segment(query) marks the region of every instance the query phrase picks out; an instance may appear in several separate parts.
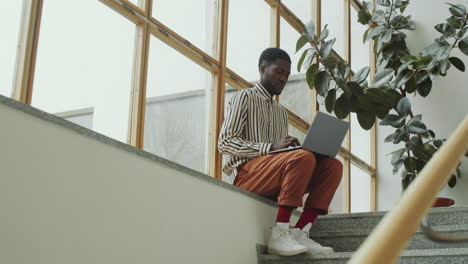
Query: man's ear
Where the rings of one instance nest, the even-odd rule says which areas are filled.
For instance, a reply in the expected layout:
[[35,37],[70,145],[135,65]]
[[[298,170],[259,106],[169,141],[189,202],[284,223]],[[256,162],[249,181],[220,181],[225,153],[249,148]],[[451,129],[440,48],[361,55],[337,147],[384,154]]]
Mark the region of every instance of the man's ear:
[[262,64],[259,68],[260,73],[264,73],[266,70],[266,68],[267,66],[263,64],[263,66]]

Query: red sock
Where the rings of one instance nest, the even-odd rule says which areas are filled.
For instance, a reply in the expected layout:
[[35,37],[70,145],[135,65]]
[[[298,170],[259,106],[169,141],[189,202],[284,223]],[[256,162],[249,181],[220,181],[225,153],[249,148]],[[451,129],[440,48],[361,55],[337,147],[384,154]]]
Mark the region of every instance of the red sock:
[[279,206],[278,211],[276,222],[287,223],[289,223],[290,219],[293,209],[289,209],[284,207],[280,207]]
[[313,223],[321,213],[321,210],[312,208],[306,208],[301,215],[295,227],[301,229],[309,223]]

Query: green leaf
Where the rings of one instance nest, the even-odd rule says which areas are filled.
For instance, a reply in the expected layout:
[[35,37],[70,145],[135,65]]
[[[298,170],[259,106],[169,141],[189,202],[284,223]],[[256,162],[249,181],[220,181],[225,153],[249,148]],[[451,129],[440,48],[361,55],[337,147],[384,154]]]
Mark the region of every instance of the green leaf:
[[372,17],[366,9],[363,8],[359,10],[358,15],[358,22],[364,25],[367,25],[371,18]]
[[371,28],[369,28],[364,32],[363,39],[363,43],[365,43],[368,38],[368,34]]
[[396,108],[396,107],[398,103],[402,97],[402,96],[400,93],[393,89],[389,89],[385,94],[385,98],[388,103],[385,105],[387,105],[391,108]]
[[346,78],[346,71],[347,67],[346,62],[342,61],[340,61],[337,66],[337,69],[340,74],[343,78]]
[[416,80],[414,76],[412,76],[408,81],[405,86],[405,90],[407,93],[411,93],[415,91],[416,91]]
[[417,85],[417,91],[421,96],[425,97],[430,93],[432,86],[432,82],[430,78],[426,78],[424,81]]
[[395,80],[395,85],[396,87],[400,87],[404,85],[413,75],[413,71],[412,71],[408,69],[404,69],[406,70],[402,70],[397,76]]
[[451,13],[453,15],[457,17],[464,17],[466,14],[466,8],[462,5],[456,5],[448,3],[447,4],[451,6],[449,9],[449,10]]
[[376,37],[384,33],[387,29],[385,26],[381,25],[374,28],[371,28],[367,36],[367,40],[371,39],[372,38]]
[[390,42],[392,36],[393,30],[391,29],[387,29],[384,33],[382,37],[381,36],[381,40],[383,43],[387,43]]
[[335,114],[339,119],[342,119],[346,118],[349,114],[350,110],[350,105],[349,100],[345,94],[342,94],[336,101],[334,110]]
[[408,98],[407,97],[403,97],[398,103],[396,110],[400,115],[401,116],[406,115],[411,113],[411,104]]
[[391,80],[394,76],[394,70],[392,69],[385,69],[381,71],[380,71],[374,76],[373,81],[373,87],[377,88],[386,84],[391,81]]
[[336,89],[330,89],[325,99],[325,103],[326,109],[329,113],[332,113],[334,108],[335,108],[336,96]]
[[319,67],[320,66],[316,63],[314,64],[312,64],[308,69],[306,73],[306,78],[308,85],[310,89],[314,89],[315,85],[315,81],[316,77]]
[[432,143],[438,148],[440,148],[442,146],[443,142],[442,140],[436,140]]
[[368,66],[362,68],[358,71],[357,71],[351,79],[352,82],[357,82],[355,83],[360,84],[362,83],[366,80],[368,76],[370,71],[370,67]]
[[403,122],[405,120],[406,116],[402,116],[391,114],[390,114],[386,116],[379,124],[383,126],[390,125],[399,124]]
[[303,35],[297,40],[296,47],[296,52],[298,52],[308,41],[305,35]]
[[455,57],[451,57],[447,60],[449,60],[451,64],[461,71],[464,72],[465,70],[465,66],[463,62],[459,58]]
[[393,154],[391,161],[391,164],[394,165],[400,160],[404,153],[405,153],[406,149],[403,148],[403,149],[398,150],[397,152]]
[[364,91],[362,87],[358,84],[355,82],[354,82],[351,81],[346,83],[350,90],[352,94],[352,95],[359,96],[364,95]]
[[404,161],[402,160],[400,160],[394,165],[393,170],[393,174],[395,175],[400,169],[404,163]]
[[315,80],[315,87],[317,91],[320,95],[325,97],[329,88],[329,85],[330,81],[328,73],[325,71],[321,71],[317,73]]
[[306,49],[301,56],[299,61],[297,65],[297,71],[300,72],[301,70],[302,65],[306,56],[309,51],[310,50]]
[[357,114],[357,118],[359,123],[362,128],[366,130],[370,130],[373,126],[375,122],[376,116],[375,118],[375,114],[371,113],[372,112],[359,111],[355,114]]
[[445,36],[449,36],[455,34],[456,32],[455,28],[451,25],[448,23],[442,23],[435,26],[435,29],[441,33]]
[[397,15],[399,16],[396,16],[392,19],[391,24],[394,28],[398,30],[399,29],[403,29],[409,27],[409,22],[407,18],[401,15]]
[[451,188],[455,187],[456,183],[457,183],[457,179],[455,175],[452,175],[448,183],[448,186]]
[[376,2],[380,5],[385,6],[389,6],[391,5],[390,0],[379,0]]
[[315,26],[313,22],[311,21],[305,26],[304,30],[304,34],[302,34],[306,37],[307,41],[313,41],[315,34]]
[[404,164],[407,171],[412,172],[416,171],[417,169],[417,159],[413,157],[406,157],[404,161]]
[[463,18],[451,17],[452,18],[448,18],[447,20],[450,25],[457,29],[461,29],[463,26],[464,19]]
[[432,153],[425,149],[423,146],[419,145],[407,144],[407,147],[412,151],[416,158],[421,159],[421,160],[426,162],[429,161],[432,156]]
[[407,127],[407,131],[408,133],[417,134],[421,134],[425,132],[426,131],[426,127],[424,123],[423,122],[418,120],[414,120],[414,121],[408,123]]
[[321,60],[324,66],[328,69],[332,70],[336,67],[338,62],[336,58],[330,55],[329,55]]
[[464,39],[459,41],[458,46],[460,50],[461,51],[466,55],[468,55],[468,37],[464,38]]
[[329,30],[327,29],[327,25],[325,25],[324,29],[321,31],[320,36],[317,42],[323,41],[324,40],[328,37],[329,33]]
[[429,75],[427,71],[423,70],[417,72],[415,78],[416,76],[416,84],[418,84],[422,82],[427,78],[429,77]]
[[326,42],[321,46],[320,53],[322,57],[326,57],[330,54],[332,47],[335,42],[336,39],[332,39]]

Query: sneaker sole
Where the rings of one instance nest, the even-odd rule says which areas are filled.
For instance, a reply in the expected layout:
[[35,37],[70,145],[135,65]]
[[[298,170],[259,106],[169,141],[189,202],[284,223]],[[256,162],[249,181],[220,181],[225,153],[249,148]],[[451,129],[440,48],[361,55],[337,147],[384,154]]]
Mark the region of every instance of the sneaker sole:
[[307,248],[303,249],[294,251],[285,252],[287,251],[280,251],[269,249],[267,251],[268,254],[272,254],[282,256],[293,256],[305,253],[307,253],[309,250]]

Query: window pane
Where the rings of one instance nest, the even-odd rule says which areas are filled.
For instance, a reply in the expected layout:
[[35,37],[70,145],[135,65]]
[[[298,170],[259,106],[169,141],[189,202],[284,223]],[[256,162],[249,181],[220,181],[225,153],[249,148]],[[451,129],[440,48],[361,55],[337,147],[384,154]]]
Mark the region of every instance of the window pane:
[[282,0],[281,2],[290,10],[305,24],[306,24],[311,21],[312,21],[313,8],[312,4],[312,0]]
[[259,79],[258,62],[261,52],[270,46],[270,6],[264,1],[241,0],[229,1],[229,14],[227,52],[227,66],[242,77],[249,81],[255,81]]
[[2,35],[0,43],[0,94],[9,97],[11,96],[12,86],[18,40],[19,28],[21,16],[22,5],[23,1],[3,1],[2,6],[2,15],[0,15],[0,31]]
[[368,28],[368,25],[363,25],[358,22],[358,17],[357,12],[352,7],[351,12],[351,56],[352,54],[351,60],[351,64],[353,71],[357,71],[361,68],[370,65],[370,53],[369,42],[363,43],[363,37],[365,32]]
[[132,69],[133,49],[135,25],[102,3],[92,0],[74,1],[49,0],[44,2],[37,61],[36,74],[33,92],[32,105],[51,113],[56,113],[92,107],[94,108],[92,129],[125,143],[127,138],[130,88]]
[[337,38],[333,48],[341,57],[343,57],[344,51],[344,16],[344,0],[327,0],[322,2],[322,29],[328,23],[329,36],[327,39],[329,40],[333,38]]
[[212,79],[212,74],[207,71],[162,42],[152,36],[150,43],[150,50],[147,93],[147,105],[145,119],[145,128],[144,149],[157,155],[201,172],[206,173],[207,123],[208,104],[206,92],[211,87]]
[[[353,71],[357,71],[363,67],[369,66],[370,60],[370,50],[368,42],[363,45],[362,38],[367,27],[358,22],[357,11],[351,8],[351,63]],[[352,117],[351,128],[351,152],[356,155],[367,163],[370,163],[370,131],[367,131],[361,128],[358,122],[356,114],[354,113],[350,116]]]
[[357,167],[352,164],[351,165],[351,212],[370,212],[370,176],[366,173]]
[[[345,213],[344,193],[344,181],[342,180],[339,185],[332,200],[329,209],[329,214]],[[338,159],[344,166],[344,162],[342,157],[338,155],[334,158]]]
[[153,17],[177,33],[208,54],[212,56],[213,38],[213,27],[216,5],[216,0],[176,0],[154,0],[153,7]]
[[297,68],[297,64],[303,51],[310,46],[307,45],[297,53],[295,51],[296,42],[300,35],[294,28],[293,29],[285,19],[281,19],[281,26],[280,30],[281,34],[280,39],[280,45],[290,56],[292,61],[291,68],[291,74],[287,84],[280,96],[280,103],[300,117],[306,121],[311,122],[312,104],[312,94],[306,82],[304,73],[307,69],[301,69],[301,73],[298,73]]

